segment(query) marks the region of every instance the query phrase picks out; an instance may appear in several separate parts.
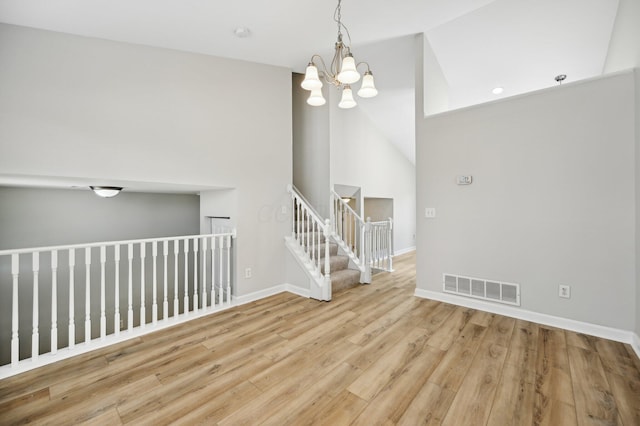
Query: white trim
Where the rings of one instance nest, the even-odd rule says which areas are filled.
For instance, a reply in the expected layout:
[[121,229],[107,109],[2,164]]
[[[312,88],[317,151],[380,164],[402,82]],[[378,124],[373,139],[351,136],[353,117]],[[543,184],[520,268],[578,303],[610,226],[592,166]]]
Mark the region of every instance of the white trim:
[[394,256],[397,256],[405,254],[412,252],[416,250],[416,247],[414,246],[406,248],[399,250],[397,250],[394,252]]
[[564,329],[620,342],[629,344],[633,346],[636,353],[640,358],[640,340],[633,332],[565,318],[550,315],[507,306],[498,305],[488,302],[421,289],[416,288],[414,295],[421,298],[430,299],[475,309],[519,319]]
[[243,296],[233,297],[233,306],[238,306],[269,297],[280,293],[287,292],[303,297],[309,298],[309,289],[305,289],[291,284],[286,283],[284,284],[278,285],[262,290],[244,295]]
[[305,288],[300,287],[290,284],[284,284],[285,288],[285,291],[289,292],[302,297],[309,298],[310,298],[310,290]]
[[632,340],[630,344],[633,349],[638,357],[639,359],[640,357],[640,337],[638,334],[634,333],[632,335]]
[[262,299],[268,297],[287,291],[285,284],[282,284],[262,290],[240,296],[236,296],[232,298],[233,306],[238,306]]

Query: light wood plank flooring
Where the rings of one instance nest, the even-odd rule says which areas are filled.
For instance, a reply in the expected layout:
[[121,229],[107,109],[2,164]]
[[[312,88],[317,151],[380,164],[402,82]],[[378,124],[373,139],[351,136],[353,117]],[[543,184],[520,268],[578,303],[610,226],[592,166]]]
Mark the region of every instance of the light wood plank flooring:
[[628,345],[456,306],[415,298],[415,257],[411,254],[395,258],[396,273],[377,274],[373,284],[339,292],[329,304],[285,293],[27,373],[0,381],[0,424],[134,424],[138,425],[187,424],[252,425],[259,424],[400,425],[640,425],[640,362]]

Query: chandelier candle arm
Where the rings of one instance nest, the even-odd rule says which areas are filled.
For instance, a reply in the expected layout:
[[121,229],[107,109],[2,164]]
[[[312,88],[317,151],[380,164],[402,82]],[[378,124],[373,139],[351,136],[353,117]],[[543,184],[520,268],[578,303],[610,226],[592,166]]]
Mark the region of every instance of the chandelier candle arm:
[[[369,65],[365,62],[356,63],[350,47],[351,39],[348,29],[342,22],[341,11],[341,0],[339,0],[334,15],[334,19],[338,27],[337,40],[334,47],[335,51],[329,69],[320,55],[314,53],[307,66],[304,79],[300,86],[304,89],[312,92],[306,103],[313,106],[320,106],[326,103],[321,90],[323,86],[320,76],[328,83],[342,90],[342,98],[339,104],[340,108],[352,108],[357,105],[350,85],[359,81],[362,77],[357,68],[363,63],[368,67],[362,78],[362,83],[357,95],[363,98],[371,98],[378,94]],[[342,32],[344,28],[349,44],[344,43]],[[314,59],[318,59],[322,68],[319,70]]]

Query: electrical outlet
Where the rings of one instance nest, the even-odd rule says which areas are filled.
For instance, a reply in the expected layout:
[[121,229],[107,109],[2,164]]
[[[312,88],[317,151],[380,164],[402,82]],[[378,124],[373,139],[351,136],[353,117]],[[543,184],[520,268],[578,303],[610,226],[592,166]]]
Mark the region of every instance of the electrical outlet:
[[559,285],[559,297],[569,299],[571,296],[571,287],[567,285]]
[[434,208],[425,208],[425,217],[428,218],[435,218],[436,216],[436,209]]
[[245,271],[245,279],[249,279],[252,278],[252,269],[250,268],[246,268]]

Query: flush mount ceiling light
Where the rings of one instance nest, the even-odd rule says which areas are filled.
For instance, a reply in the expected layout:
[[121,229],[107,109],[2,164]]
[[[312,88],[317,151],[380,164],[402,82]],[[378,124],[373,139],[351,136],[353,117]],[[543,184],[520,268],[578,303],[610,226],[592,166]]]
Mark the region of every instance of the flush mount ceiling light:
[[109,198],[114,197],[119,194],[123,187],[105,186],[90,186],[90,189],[98,196],[104,198]]
[[[357,93],[361,98],[368,98],[376,96],[378,92],[375,86],[373,75],[367,62],[356,63],[351,51],[351,38],[348,30],[341,20],[341,0],[339,0],[334,13],[334,19],[338,27],[337,39],[334,54],[329,69],[320,55],[314,53],[306,69],[305,77],[301,85],[302,88],[311,92],[307,102],[311,106],[320,106],[326,103],[321,90],[323,84],[319,77],[323,77],[326,82],[342,90],[342,98],[338,106],[345,109],[355,107],[358,103],[354,100],[351,84],[358,82],[361,76],[357,69],[361,64],[367,67],[363,77],[361,86]],[[323,69],[319,72],[314,59],[318,59]],[[342,30],[345,31],[348,43],[343,40]]]
[[497,95],[503,93],[504,89],[501,87],[495,87],[492,91],[493,94]]

